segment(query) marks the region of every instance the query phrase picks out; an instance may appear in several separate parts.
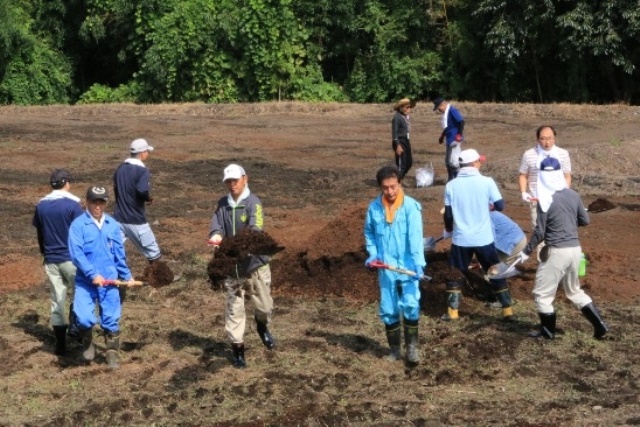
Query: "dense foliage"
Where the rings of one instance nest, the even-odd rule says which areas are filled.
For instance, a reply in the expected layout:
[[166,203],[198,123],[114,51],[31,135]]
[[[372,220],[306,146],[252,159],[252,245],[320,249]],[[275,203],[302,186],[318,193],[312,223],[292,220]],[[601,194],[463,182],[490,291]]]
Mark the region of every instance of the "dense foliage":
[[8,0],[0,3],[0,104],[30,104],[116,102],[246,102],[272,100],[387,102],[405,96],[421,99],[442,95],[462,100],[518,102],[640,102],[640,81],[637,67],[640,63],[640,0],[343,0]]

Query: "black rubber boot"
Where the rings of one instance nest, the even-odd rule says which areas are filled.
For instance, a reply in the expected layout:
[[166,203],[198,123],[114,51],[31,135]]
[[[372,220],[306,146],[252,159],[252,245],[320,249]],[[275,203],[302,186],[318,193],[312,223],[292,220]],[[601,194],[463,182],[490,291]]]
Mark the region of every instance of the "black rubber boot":
[[121,305],[125,302],[126,298],[127,290],[127,286],[118,286],[118,291],[120,299],[120,303]]
[[233,365],[235,368],[242,369],[246,367],[244,343],[233,343],[232,346],[234,359],[233,361]]
[[406,359],[409,364],[418,364],[420,360],[418,349],[418,320],[412,321],[404,319],[404,330],[406,353]]
[[401,329],[400,322],[397,322],[390,325],[385,325],[386,334],[388,343],[390,347],[391,352],[387,358],[391,361],[396,361],[401,359]]
[[602,339],[606,335],[609,330],[608,326],[603,321],[598,310],[592,302],[582,308],[581,310],[583,314],[589,321],[593,325],[594,329],[594,338],[598,339]]
[[259,335],[264,346],[269,350],[273,350],[275,347],[275,340],[268,328],[267,324],[255,318],[257,325],[257,331]]
[[67,330],[67,335],[81,343],[81,340],[78,323],[77,322],[77,318],[73,310],[74,305],[71,302],[69,309],[69,322]]
[[554,339],[556,334],[556,312],[552,313],[538,313],[541,322],[539,331],[535,331],[530,333],[529,335],[534,338]]
[[60,326],[53,326],[54,333],[56,340],[54,355],[63,356],[66,354],[66,335],[67,325],[62,325]]
[[459,315],[458,311],[461,299],[462,299],[461,287],[461,283],[456,281],[446,282],[447,304],[447,313],[441,316],[441,320],[448,321],[455,320],[459,320]]
[[93,343],[93,328],[84,330],[80,330],[80,335],[82,339],[82,351],[83,351],[82,355],[85,360],[90,361],[94,360],[95,356],[95,347]]
[[105,338],[106,358],[108,367],[110,370],[114,370],[120,368],[119,360],[120,338],[119,331],[114,333],[106,333]]

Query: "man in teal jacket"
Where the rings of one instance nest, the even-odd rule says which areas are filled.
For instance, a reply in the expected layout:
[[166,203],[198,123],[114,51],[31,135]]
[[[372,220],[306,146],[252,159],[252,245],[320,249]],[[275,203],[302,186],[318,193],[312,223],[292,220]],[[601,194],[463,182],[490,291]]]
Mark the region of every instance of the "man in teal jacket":
[[419,362],[418,345],[418,325],[420,310],[420,296],[419,279],[423,274],[426,264],[423,245],[423,227],[420,202],[404,194],[400,181],[399,171],[394,166],[385,166],[378,171],[376,176],[377,182],[382,192],[369,206],[366,216],[364,231],[366,247],[369,257],[365,263],[368,267],[377,260],[391,266],[416,272],[416,276],[399,273],[386,269],[378,269],[378,275],[381,297],[379,312],[381,319],[385,325],[387,338],[391,349],[390,360],[397,360],[401,358],[400,350],[401,340],[401,323],[403,319],[407,362],[414,364]]

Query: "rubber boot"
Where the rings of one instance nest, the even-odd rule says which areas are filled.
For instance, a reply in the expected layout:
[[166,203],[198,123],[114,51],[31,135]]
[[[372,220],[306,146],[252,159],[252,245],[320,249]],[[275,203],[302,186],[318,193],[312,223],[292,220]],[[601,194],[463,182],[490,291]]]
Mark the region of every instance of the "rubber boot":
[[234,359],[233,361],[233,365],[235,368],[242,369],[246,367],[245,350],[244,343],[233,343],[232,346]]
[[411,321],[404,318],[404,329],[406,352],[406,359],[409,364],[418,364],[420,360],[418,349],[418,320]]
[[458,282],[447,282],[446,286],[447,298],[447,304],[448,306],[447,313],[441,316],[441,320],[448,321],[455,320],[459,320],[459,315],[458,311],[461,299],[462,299],[461,288],[461,284]]
[[53,326],[54,333],[56,341],[54,354],[58,356],[64,356],[66,353],[66,335],[67,325],[62,325],[60,326]]
[[105,339],[106,357],[108,367],[111,371],[120,368],[119,360],[120,338],[119,332],[111,333],[110,332],[105,335]]
[[391,361],[396,361],[401,359],[401,331],[400,322],[397,322],[390,325],[385,325],[385,329],[388,343],[391,351],[387,359]]
[[599,340],[603,338],[607,333],[609,329],[602,319],[598,310],[592,302],[581,308],[583,314],[590,322],[594,328],[594,338]]
[[541,337],[547,339],[554,339],[556,332],[556,312],[552,313],[538,313],[541,322],[539,331],[535,331],[530,333],[529,335],[534,338],[539,338]]
[[93,343],[93,328],[84,330],[80,330],[80,335],[82,339],[82,356],[86,361],[90,361],[94,360],[95,356],[95,347]]
[[275,340],[270,332],[266,323],[258,320],[259,319],[255,318],[257,326],[257,331],[259,335],[264,346],[269,350],[273,350],[275,347]]
[[81,340],[78,323],[77,322],[77,318],[73,309],[74,306],[71,302],[69,309],[69,324],[67,330],[67,335],[71,338],[73,338],[79,342],[81,342]]
[[514,316],[512,306],[512,300],[508,288],[506,288],[495,291],[498,301],[502,305],[503,319],[505,321],[510,322],[514,320]]
[[118,291],[121,305],[125,302],[127,293],[127,286],[118,286]]

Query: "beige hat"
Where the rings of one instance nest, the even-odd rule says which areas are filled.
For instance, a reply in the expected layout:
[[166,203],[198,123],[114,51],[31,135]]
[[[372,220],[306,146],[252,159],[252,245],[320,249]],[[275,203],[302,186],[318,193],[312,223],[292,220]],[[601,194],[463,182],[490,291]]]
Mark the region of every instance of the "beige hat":
[[395,111],[400,111],[398,110],[408,105],[411,105],[412,107],[416,104],[413,104],[411,100],[408,98],[404,98],[398,101],[397,101],[393,108],[394,108]]

